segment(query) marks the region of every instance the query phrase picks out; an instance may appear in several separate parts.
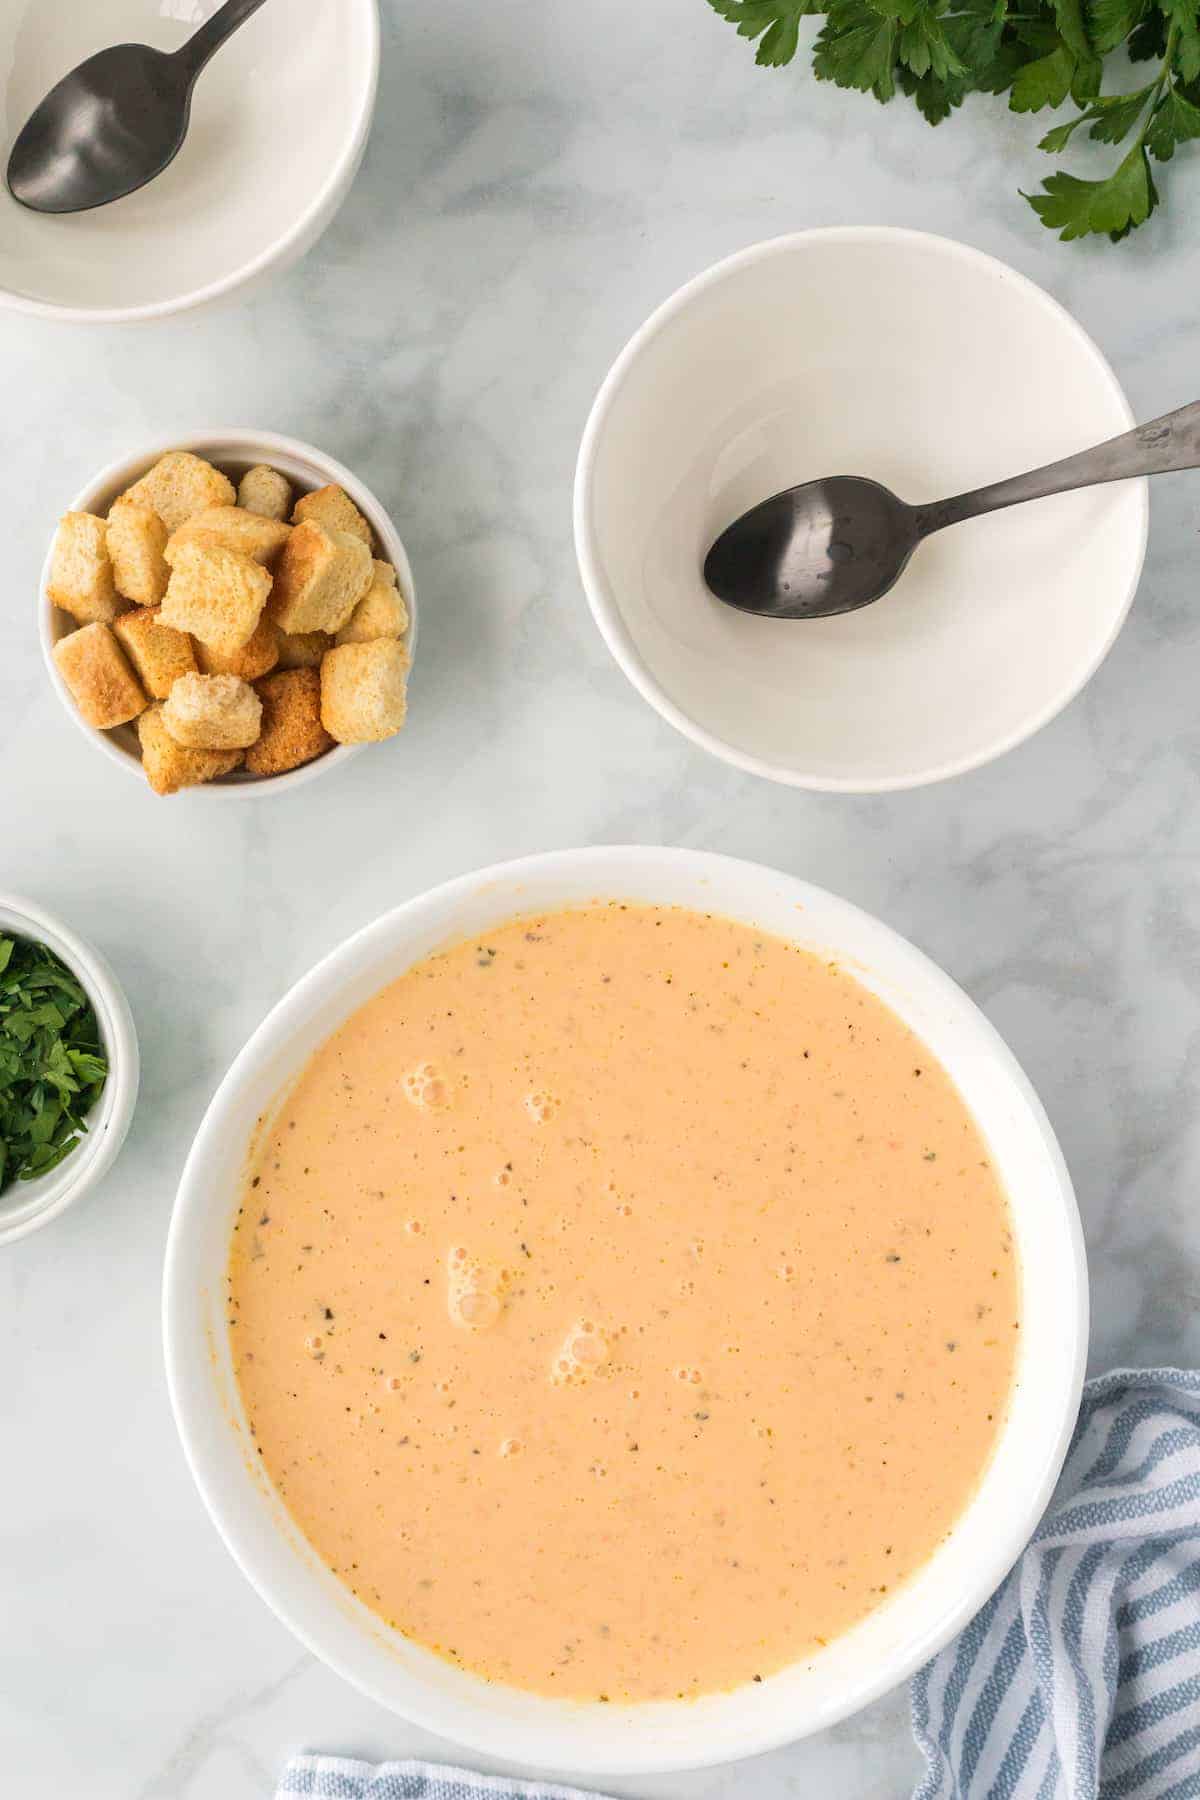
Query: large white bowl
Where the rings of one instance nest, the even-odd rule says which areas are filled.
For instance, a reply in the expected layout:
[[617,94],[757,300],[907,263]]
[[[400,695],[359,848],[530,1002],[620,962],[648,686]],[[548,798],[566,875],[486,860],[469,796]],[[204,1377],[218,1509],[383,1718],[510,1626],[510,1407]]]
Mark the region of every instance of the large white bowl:
[[[349,189],[366,144],[375,102],[380,54],[377,0],[270,0],[216,55],[196,84],[188,139],[170,168],[143,190],[95,211],[57,218],[24,210],[0,185],[0,305],[71,321],[116,322],[156,318],[224,296],[304,253],[327,226]],[[12,142],[32,109],[63,74],[100,48],[130,40],[173,51],[217,8],[214,0],[8,0],[0,9],[0,155],[6,163]]]
[[627,677],[665,718],[700,745],[739,767],[797,787],[869,792],[913,786],[965,771],[1016,745],[1055,715],[1094,672],[1122,624],[1140,576],[1149,516],[1142,481],[1049,499],[956,527],[923,544],[897,587],[871,608],[813,623],[763,620],[727,609],[703,585],[702,556],[722,527],[774,491],[821,475],[871,475],[911,502],[929,502],[1047,462],[1128,429],[1133,419],[1114,375],[1091,340],[1056,302],[1012,269],[960,243],[891,227],[816,230],[758,245],[704,272],[669,299],[632,338],[603,383],[584,433],[576,477],[575,534],[584,587],[601,632]]
[[130,1008],[116,975],[103,955],[40,905],[23,897],[0,896],[0,935],[14,935],[44,944],[77,976],[93,1006],[110,1069],[100,1097],[86,1120],[87,1130],[70,1154],[52,1171],[34,1180],[12,1183],[0,1198],[0,1244],[13,1243],[52,1221],[102,1181],[117,1158],[131,1124],[138,1092],[140,1067],[137,1036]]
[[[231,1552],[263,1598],[315,1654],[376,1700],[449,1739],[524,1763],[583,1772],[643,1772],[719,1762],[757,1752],[832,1724],[902,1680],[958,1630],[1000,1581],[1031,1535],[1059,1472],[1078,1404],[1087,1332],[1086,1266],[1069,1176],[1047,1120],[1027,1080],[992,1027],[948,977],[888,928],[827,892],[760,866],[697,852],[656,848],[605,848],[551,853],[466,876],[398,908],[352,938],[291,989],[239,1055],[209,1108],[184,1169],[169,1236],[164,1287],[165,1358],[175,1415],[195,1480]],[[260,1115],[272,1113],[312,1052],[355,1008],[433,949],[526,910],[573,906],[599,897],[679,904],[726,914],[836,956],[913,1027],[952,1075],[978,1123],[1010,1197],[1019,1252],[1022,1326],[1016,1388],[1010,1415],[977,1495],[933,1560],[878,1611],[814,1659],[736,1691],[691,1702],[621,1706],[557,1701],[486,1683],[405,1640],[354,1599],[308,1548],[258,1466],[233,1375],[223,1305],[228,1245],[249,1143]]]
[[[410,617],[403,643],[411,659],[416,650],[417,602],[411,566],[404,546],[388,513],[369,488],[339,462],[305,442],[243,426],[181,432],[139,449],[102,469],[72,501],[69,510],[105,514],[111,503],[169,450],[185,449],[211,460],[235,481],[249,468],[261,463],[276,468],[288,478],[296,495],[333,483],[343,487],[370,525],[384,558],[393,564]],[[145,785],[135,723],[105,731],[89,725],[82,717],[54,661],[54,644],[79,627],[72,617],[50,603],[47,593],[55,538],[52,531],[37,594],[38,630],[48,676],[70,718],[98,750]],[[295,769],[271,777],[255,777],[243,771],[182,791],[203,801],[278,796],[335,769],[370,746],[341,744]]]

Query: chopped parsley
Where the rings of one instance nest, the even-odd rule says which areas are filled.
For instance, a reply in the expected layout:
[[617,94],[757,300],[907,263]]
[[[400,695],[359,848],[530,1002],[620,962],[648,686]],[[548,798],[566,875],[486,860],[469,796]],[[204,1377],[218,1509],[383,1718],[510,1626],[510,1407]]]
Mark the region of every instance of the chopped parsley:
[[85,1120],[102,1092],[109,1071],[94,1010],[79,980],[47,947],[27,939],[0,935],[0,1193],[15,1181],[36,1179],[56,1167],[76,1146],[86,1127]]

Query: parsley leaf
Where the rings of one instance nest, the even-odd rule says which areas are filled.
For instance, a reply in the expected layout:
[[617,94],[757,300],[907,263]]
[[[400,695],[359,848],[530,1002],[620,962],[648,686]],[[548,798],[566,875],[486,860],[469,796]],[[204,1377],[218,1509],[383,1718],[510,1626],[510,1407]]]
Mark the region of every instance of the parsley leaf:
[[95,1013],[80,982],[47,947],[25,939],[0,936],[0,1193],[13,1181],[33,1179],[50,1171],[75,1148],[107,1079],[108,1070]]
[[1112,175],[1103,180],[1083,180],[1062,171],[1051,175],[1044,182],[1045,194],[1025,196],[1046,226],[1059,231],[1062,240],[1069,241],[1090,233],[1106,233],[1116,241],[1145,221],[1159,202],[1144,145],[1139,140]]

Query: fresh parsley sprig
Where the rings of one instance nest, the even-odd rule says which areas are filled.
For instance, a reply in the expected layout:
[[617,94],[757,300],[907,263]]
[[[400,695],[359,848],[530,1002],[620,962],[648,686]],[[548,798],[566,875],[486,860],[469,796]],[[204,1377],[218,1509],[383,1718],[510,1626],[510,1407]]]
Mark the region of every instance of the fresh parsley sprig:
[[86,1127],[85,1118],[100,1096],[108,1071],[95,1012],[79,980],[46,946],[23,938],[0,936],[0,1192],[16,1180],[29,1180],[48,1173],[74,1149]]
[[[1014,113],[1036,113],[1074,103],[1076,116],[1045,133],[1038,147],[1060,156],[1080,130],[1099,143],[1129,146],[1106,178],[1087,180],[1060,169],[1044,178],[1041,191],[1025,196],[1043,223],[1066,240],[1102,233],[1117,242],[1146,221],[1160,202],[1152,165],[1170,161],[1178,147],[1200,137],[1200,0],[823,0],[709,0],[714,9],[757,46],[757,63],[774,68],[791,62],[799,48],[801,21],[808,15],[822,19],[812,54],[816,77],[890,101],[898,91],[912,99],[929,123],[938,125],[972,93],[1005,94]],[[1135,64],[1153,64],[1149,79],[1127,91],[1103,93],[1106,62],[1123,50]]]

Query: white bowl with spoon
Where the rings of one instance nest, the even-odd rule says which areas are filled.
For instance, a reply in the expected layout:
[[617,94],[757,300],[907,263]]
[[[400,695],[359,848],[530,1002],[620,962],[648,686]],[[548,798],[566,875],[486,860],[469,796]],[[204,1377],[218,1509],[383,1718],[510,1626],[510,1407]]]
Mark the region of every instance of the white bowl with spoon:
[[[170,167],[143,189],[95,210],[57,218],[29,211],[0,185],[0,305],[69,322],[129,322],[158,318],[222,298],[295,259],[314,243],[345,199],[366,145],[379,78],[380,34],[377,0],[269,0],[217,54],[196,85],[187,140]],[[0,96],[0,162],[6,165],[15,139],[36,106],[68,71],[98,51],[128,41],[173,53],[216,8],[215,0],[166,5],[150,0],[92,0],[88,5],[13,0],[0,10],[0,56],[7,75]]]
[[[1087,1279],[1081,1235],[1069,1177],[1049,1124],[1023,1073],[990,1024],[948,977],[885,926],[827,892],[767,868],[698,852],[650,847],[610,847],[557,852],[474,873],[409,901],[353,937],[291,988],[234,1062],[204,1119],[184,1169],[170,1232],[163,1289],[166,1362],[173,1407],[193,1476],[229,1549],[261,1596],[314,1653],[371,1697],[429,1729],[491,1755],[581,1773],[639,1773],[732,1760],[830,1726],[901,1681],[960,1629],[1002,1579],[1025,1545],[1053,1489],[1076,1415],[1087,1336]],[[863,1621],[814,1657],[738,1689],[693,1700],[632,1705],[557,1700],[486,1681],[409,1641],[354,1597],[307,1544],[264,1474],[239,1395],[229,1340],[226,1278],[231,1237],[253,1141],[319,1044],[369,998],[431,952],[522,913],[588,904],[598,898],[678,905],[726,915],[840,960],[915,1031],[953,1079],[984,1138],[1010,1202],[1019,1264],[1020,1347],[1011,1406],[977,1491],[930,1560]]]
[[742,768],[791,785],[836,791],[879,791],[915,786],[971,769],[1021,742],[1063,708],[1096,669],[1123,623],[1141,572],[1149,516],[1145,481],[1057,496],[955,527],[923,545],[895,590],[864,611],[809,622],[747,616],[720,604],[703,583],[703,557],[721,529],[766,497],[810,478],[865,474],[918,506],[1060,458],[1128,430],[1134,420],[1116,379],[1095,345],[1056,302],[1015,271],[969,247],[908,230],[851,227],[807,232],[755,246],[703,273],[667,301],[627,344],[600,389],[580,447],[575,496],[575,539],[585,589],[600,631],[629,679],[671,724],[714,754]]

